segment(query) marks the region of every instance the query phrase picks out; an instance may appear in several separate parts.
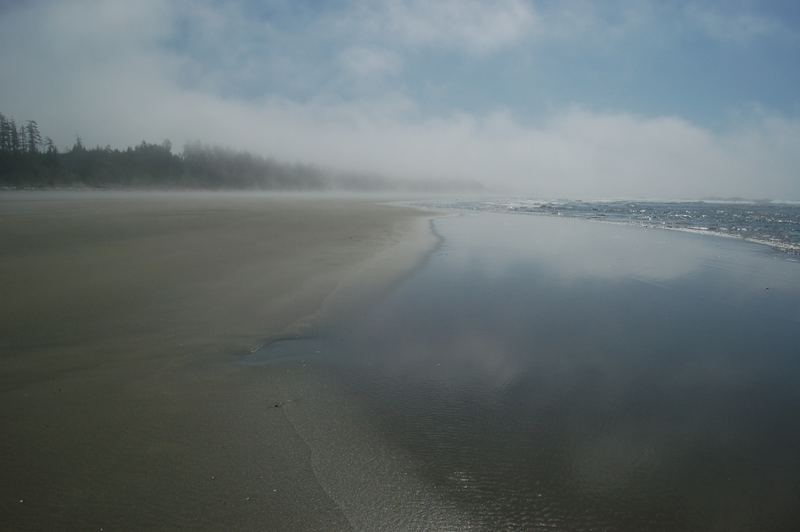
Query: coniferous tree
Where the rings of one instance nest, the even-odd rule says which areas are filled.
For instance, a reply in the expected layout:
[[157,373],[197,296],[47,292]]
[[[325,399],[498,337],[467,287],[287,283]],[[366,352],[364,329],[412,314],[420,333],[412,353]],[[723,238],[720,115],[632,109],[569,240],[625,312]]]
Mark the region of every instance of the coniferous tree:
[[39,153],[42,143],[42,138],[36,121],[28,120],[25,126],[27,149],[25,150],[29,153]]
[[23,153],[27,150],[28,146],[26,130],[24,125],[20,125],[18,129],[18,151]]
[[10,125],[8,121],[4,115],[0,112],[0,151],[5,152],[11,151],[11,138],[9,130]]
[[8,121],[9,141],[10,151],[14,152],[18,152],[20,148],[20,140],[16,124],[13,118]]

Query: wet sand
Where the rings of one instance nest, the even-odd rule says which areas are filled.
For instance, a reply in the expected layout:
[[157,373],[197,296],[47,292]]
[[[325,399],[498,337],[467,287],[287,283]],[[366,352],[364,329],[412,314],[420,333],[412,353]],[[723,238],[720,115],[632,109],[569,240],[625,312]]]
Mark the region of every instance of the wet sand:
[[18,530],[206,529],[344,529],[351,525],[315,479],[308,448],[285,414],[283,389],[304,376],[267,367],[252,368],[235,362],[262,343],[287,335],[300,335],[311,325],[343,319],[377,298],[436,243],[428,229],[429,214],[363,199],[185,194],[93,194],[7,193],[0,195],[0,421],[4,430],[0,446],[0,520],[3,528]]
[[266,365],[296,367],[301,359],[327,380],[298,396],[316,399],[287,404],[286,411],[316,458],[318,479],[356,526],[364,530],[771,531],[800,530],[799,407],[800,265],[791,257],[761,245],[717,237],[565,218],[475,212],[433,220],[442,242],[421,267],[362,318],[342,325],[324,337],[270,345],[254,355]]

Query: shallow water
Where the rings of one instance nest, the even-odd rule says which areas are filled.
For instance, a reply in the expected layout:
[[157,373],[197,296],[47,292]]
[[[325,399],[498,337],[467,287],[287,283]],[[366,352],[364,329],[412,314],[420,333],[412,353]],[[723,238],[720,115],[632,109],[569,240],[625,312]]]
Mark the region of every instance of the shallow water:
[[617,223],[625,223],[653,228],[665,228],[740,238],[750,241],[768,245],[793,255],[800,255],[800,203],[676,201],[665,202],[649,201],[597,201],[593,202],[562,200],[550,201],[519,198],[486,200],[435,200],[420,202],[419,205],[448,209],[572,217]]
[[[406,470],[453,511],[427,522],[446,527],[449,514],[476,528],[572,530],[800,530],[800,419],[800,264],[766,247],[728,239],[567,219],[481,214],[438,219],[434,225],[444,241],[428,261],[367,315],[314,341],[284,342],[254,355],[263,362],[303,355],[358,403],[363,419],[402,460],[394,467]],[[352,487],[380,492],[390,500],[395,485],[363,474]],[[418,516],[427,512],[423,496],[392,510]],[[327,471],[349,467],[328,451]],[[421,522],[396,516],[396,524]],[[327,415],[336,418],[335,405],[327,405]]]

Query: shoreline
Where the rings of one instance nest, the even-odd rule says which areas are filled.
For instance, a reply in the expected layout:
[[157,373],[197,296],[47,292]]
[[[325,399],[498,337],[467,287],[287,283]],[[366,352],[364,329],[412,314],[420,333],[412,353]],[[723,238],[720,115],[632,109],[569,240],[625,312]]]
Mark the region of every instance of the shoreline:
[[[405,204],[449,210],[457,212],[488,212],[553,217],[560,217],[593,221],[609,224],[618,224],[651,229],[661,229],[735,239],[765,246],[791,256],[800,254],[800,244],[777,237],[772,237],[768,235],[756,236],[749,236],[745,233],[751,230],[744,225],[739,228],[744,230],[737,233],[711,229],[702,225],[687,225],[673,224],[668,221],[656,221],[633,217],[626,219],[616,214],[595,214],[585,211],[576,211],[570,210],[555,212],[549,212],[531,209],[524,204],[526,200],[505,201],[498,204],[488,200],[473,204],[456,201],[450,204],[439,205],[434,201],[409,202]],[[773,202],[768,205],[791,207],[795,204],[791,202]],[[708,204],[700,200],[699,202],[680,202],[674,203],[701,204]],[[599,200],[597,204],[608,203]],[[644,200],[642,204],[653,203]],[[535,206],[543,205],[534,201]],[[664,202],[668,204],[673,202]]]

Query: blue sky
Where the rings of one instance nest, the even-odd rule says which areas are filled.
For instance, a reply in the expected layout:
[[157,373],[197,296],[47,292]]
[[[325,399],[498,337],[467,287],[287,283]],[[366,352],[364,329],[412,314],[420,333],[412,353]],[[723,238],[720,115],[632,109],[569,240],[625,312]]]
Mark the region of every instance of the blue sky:
[[438,177],[476,179],[494,188],[546,196],[563,195],[576,197],[736,195],[800,199],[800,2],[702,2],[479,0],[312,1],[220,2],[210,0],[60,1],[0,3],[0,110],[19,118],[34,118],[62,145],[79,133],[90,143],[120,145],[169,137],[177,145],[194,139],[240,147],[288,160],[413,178]]
[[[438,13],[425,2],[409,2],[406,10],[336,2],[250,2],[241,4],[242,12],[274,30],[247,34],[210,54],[194,47],[195,40],[181,35],[169,44],[211,70],[228,69],[229,82],[219,89],[228,96],[252,98],[277,94],[293,99],[309,99],[323,94],[349,100],[370,91],[401,90],[428,112],[443,113],[466,109],[486,112],[500,107],[509,109],[522,119],[535,120],[560,107],[576,104],[590,108],[650,115],[677,115],[711,127],[723,127],[749,107],[761,107],[792,116],[800,112],[797,88],[800,84],[800,9],[797,2],[571,2],[519,2],[498,3],[452,2]],[[370,84],[346,83],[341,79],[342,57],[350,49],[367,50],[392,63],[375,65],[377,72],[369,71]],[[493,37],[447,34],[447,15],[472,8],[475,12],[469,32],[497,34]],[[518,9],[517,26],[497,28],[483,26],[484,12],[501,12]],[[420,19],[439,14],[444,19],[431,25],[442,37],[415,35],[404,27],[421,21],[413,20],[415,8]],[[239,79],[239,69],[250,60],[269,65],[260,75]],[[285,61],[288,53],[292,65],[273,64]],[[412,21],[391,22],[391,16]],[[370,31],[376,25],[389,31]]]

